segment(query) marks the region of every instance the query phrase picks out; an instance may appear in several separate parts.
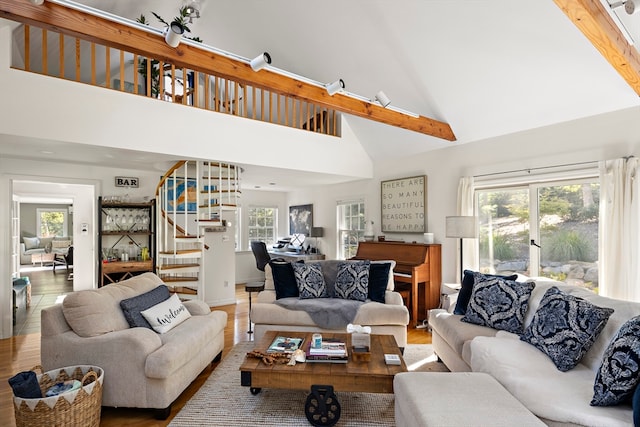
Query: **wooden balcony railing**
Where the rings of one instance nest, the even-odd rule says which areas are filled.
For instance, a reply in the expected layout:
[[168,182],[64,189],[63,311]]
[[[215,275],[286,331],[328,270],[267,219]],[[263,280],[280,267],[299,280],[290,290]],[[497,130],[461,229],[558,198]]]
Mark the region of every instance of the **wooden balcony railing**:
[[335,110],[214,75],[187,68],[180,68],[168,62],[138,55],[134,53],[29,25],[23,24],[13,31],[14,45],[19,50],[14,55],[13,68],[157,99],[166,102],[179,103],[184,105],[324,134],[340,137],[339,116]]

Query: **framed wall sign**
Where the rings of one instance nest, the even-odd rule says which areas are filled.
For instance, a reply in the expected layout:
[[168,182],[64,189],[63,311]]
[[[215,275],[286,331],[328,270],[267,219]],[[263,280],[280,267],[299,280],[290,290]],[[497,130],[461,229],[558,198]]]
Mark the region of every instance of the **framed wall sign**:
[[297,234],[304,234],[305,236],[309,236],[313,225],[313,207],[312,203],[307,205],[291,206],[289,208],[289,219],[290,235]]
[[381,182],[381,220],[383,233],[422,233],[426,232],[426,223],[427,177],[424,175],[412,177],[390,180]]

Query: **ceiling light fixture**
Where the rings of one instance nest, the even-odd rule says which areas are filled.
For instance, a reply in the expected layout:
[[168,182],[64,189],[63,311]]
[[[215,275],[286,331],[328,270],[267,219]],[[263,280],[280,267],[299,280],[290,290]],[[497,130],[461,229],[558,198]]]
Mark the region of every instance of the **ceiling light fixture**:
[[375,96],[375,100],[380,103],[381,106],[386,108],[391,102],[390,100],[383,91],[379,91]]
[[29,0],[32,4],[37,5],[42,5],[44,2],[44,0]]
[[336,81],[325,86],[328,93],[328,94],[332,96],[338,92],[345,88],[345,84],[343,80],[341,79],[340,79]]
[[175,21],[170,24],[170,26],[166,28],[165,33],[165,41],[170,47],[176,48],[180,43],[181,37],[185,30],[183,25],[176,21]]
[[638,0],[627,0],[625,1],[620,1],[609,5],[611,9],[615,9],[619,7],[624,6],[625,11],[628,15],[632,15],[639,11],[637,4]]
[[258,71],[266,67],[267,65],[271,64],[271,59],[270,55],[266,52],[264,52],[256,57],[250,61],[250,65],[251,67],[254,71]]

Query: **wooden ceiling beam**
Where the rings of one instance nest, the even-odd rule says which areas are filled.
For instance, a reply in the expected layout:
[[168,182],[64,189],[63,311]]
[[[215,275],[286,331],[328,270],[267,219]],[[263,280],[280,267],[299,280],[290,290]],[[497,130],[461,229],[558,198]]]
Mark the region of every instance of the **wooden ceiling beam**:
[[639,96],[640,94],[640,56],[635,47],[628,43],[622,32],[615,23],[603,5],[599,0],[553,0],[556,4],[590,41],[601,54],[628,83]]
[[179,67],[183,67],[233,80],[297,99],[306,101],[348,114],[450,141],[456,141],[454,133],[447,123],[422,116],[414,117],[339,93],[331,96],[321,87],[265,69],[255,73],[248,63],[193,46],[182,43],[175,49],[167,45],[162,36],[54,3],[46,2],[39,7],[26,0],[0,0],[0,17],[10,20],[39,27],[144,56],[172,63]]

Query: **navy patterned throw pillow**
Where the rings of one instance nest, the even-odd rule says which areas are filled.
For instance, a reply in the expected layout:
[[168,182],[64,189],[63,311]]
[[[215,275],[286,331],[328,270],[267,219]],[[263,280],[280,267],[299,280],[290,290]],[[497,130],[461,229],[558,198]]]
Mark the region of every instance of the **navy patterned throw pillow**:
[[548,289],[543,297],[531,323],[520,339],[533,345],[551,358],[558,370],[565,372],[574,368],[590,348],[606,324],[614,309],[598,307],[581,298],[566,293],[554,286]]
[[[519,334],[523,332],[524,317],[527,310],[530,295],[535,286],[534,282],[522,283],[497,277],[478,280],[473,289],[469,303],[466,309],[466,313],[461,320],[465,322],[486,326]],[[479,272],[473,275],[483,276]]]
[[593,400],[589,403],[593,406],[607,406],[616,405],[624,402],[633,395],[637,386],[640,382],[640,316],[636,316],[628,321],[622,326],[605,351],[602,363],[595,379]]
[[368,296],[371,301],[385,303],[385,295],[389,280],[389,272],[391,268],[391,263],[383,263],[371,262],[369,270],[369,283]]
[[474,286],[479,282],[494,278],[501,278],[514,281],[518,278],[517,274],[508,276],[485,274],[468,270],[464,270],[463,279],[454,310],[454,314],[463,315],[465,314],[469,303]]
[[336,298],[364,301],[367,299],[368,291],[370,261],[364,260],[365,261],[345,262],[339,263],[335,286]]
[[309,263],[303,264],[293,263],[292,265],[299,292],[299,299],[324,298],[328,297],[327,290],[320,263]]

